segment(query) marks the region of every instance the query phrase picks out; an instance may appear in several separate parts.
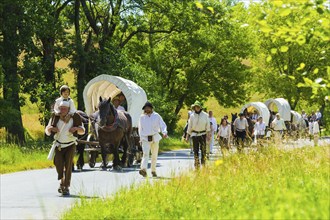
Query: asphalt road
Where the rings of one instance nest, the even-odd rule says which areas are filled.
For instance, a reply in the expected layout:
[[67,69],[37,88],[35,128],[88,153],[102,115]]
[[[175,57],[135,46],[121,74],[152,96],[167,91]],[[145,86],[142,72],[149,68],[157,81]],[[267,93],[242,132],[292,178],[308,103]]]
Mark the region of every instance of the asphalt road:
[[[58,219],[65,210],[70,208],[73,203],[83,197],[88,199],[93,198],[102,198],[107,196],[113,194],[123,187],[127,187],[143,183],[147,180],[138,174],[139,167],[129,168],[124,168],[123,172],[119,173],[110,171],[102,171],[98,168],[100,164],[95,165],[97,168],[92,169],[86,164],[83,172],[79,172],[73,173],[70,192],[71,192],[71,197],[62,197],[57,191],[58,185],[56,169],[47,169],[27,171],[0,175],[1,190],[0,203],[0,219]],[[177,151],[165,152],[158,157],[157,170],[159,177],[151,180],[163,181],[167,181],[183,172],[193,169],[193,157],[188,150],[181,150]],[[290,141],[283,144],[284,149],[288,149],[299,148],[303,146],[312,146],[314,142],[307,140],[302,140],[298,141]],[[330,146],[330,139],[327,137],[320,140],[320,144],[324,146]],[[211,159],[218,158],[220,153],[219,148],[215,148]],[[255,150],[254,147],[245,151]],[[147,173],[150,177],[150,168]],[[234,154],[237,149],[233,149]]]
[[[0,176],[1,180],[1,219],[58,219],[62,213],[83,196],[85,198],[92,198],[103,197],[113,194],[123,187],[128,187],[134,184],[141,184],[147,180],[138,174],[139,167],[129,168],[124,168],[123,172],[119,173],[110,171],[102,171],[98,168],[100,164],[96,164],[97,168],[90,169],[86,163],[84,171],[73,173],[71,182],[70,197],[62,197],[57,191],[59,184],[57,180],[56,169],[47,169],[19,172],[8,174],[4,174]],[[193,168],[193,158],[188,149],[163,153],[159,157],[157,163],[157,173],[159,177],[154,179],[161,181],[166,181],[174,176],[178,175],[183,172]],[[148,169],[149,176],[151,176],[150,169]]]

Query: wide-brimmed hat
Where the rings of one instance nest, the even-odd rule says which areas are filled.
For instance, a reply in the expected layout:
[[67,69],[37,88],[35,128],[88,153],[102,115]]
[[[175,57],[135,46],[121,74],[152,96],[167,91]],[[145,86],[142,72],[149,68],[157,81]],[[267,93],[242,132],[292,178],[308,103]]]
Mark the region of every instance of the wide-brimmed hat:
[[198,107],[203,108],[202,104],[198,101],[196,100],[194,104],[193,103],[192,108],[195,108],[196,106],[200,106]]
[[112,97],[112,101],[118,100],[119,102],[120,100],[121,99],[117,96],[116,95],[113,99]]
[[277,113],[276,116],[280,116],[280,113]]
[[149,107],[153,109],[153,105],[149,102],[147,101],[144,105],[142,109],[143,110],[147,107]]
[[59,105],[59,107],[70,107],[70,103],[67,101],[61,101]]

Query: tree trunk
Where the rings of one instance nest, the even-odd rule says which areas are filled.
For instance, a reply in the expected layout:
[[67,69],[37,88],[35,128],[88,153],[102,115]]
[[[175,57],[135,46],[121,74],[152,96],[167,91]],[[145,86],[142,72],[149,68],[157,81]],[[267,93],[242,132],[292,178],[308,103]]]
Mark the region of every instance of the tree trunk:
[[[178,115],[183,106],[183,104],[187,96],[187,94],[183,94],[179,99],[175,109],[175,115]],[[172,118],[169,122],[168,126],[168,130],[172,131],[176,128],[177,122],[177,118]]]
[[21,144],[25,143],[25,139],[21,113],[19,100],[20,84],[18,76],[18,67],[17,67],[19,51],[19,42],[18,29],[20,20],[22,13],[22,8],[20,8],[20,4],[15,1],[7,1],[4,4],[2,31],[3,35],[3,43],[2,48],[4,76],[4,99],[10,104],[12,109],[14,113],[10,119],[8,119],[12,121],[6,126],[7,134],[7,141],[13,143]]
[[78,62],[77,60],[78,65],[77,80],[77,93],[78,109],[83,110],[84,110],[83,99],[84,78],[86,70],[86,62],[84,59],[82,42],[80,28],[80,11],[79,13],[80,5],[80,0],[75,0],[75,18],[74,22],[75,26],[76,50],[77,56]]
[[76,40],[75,45],[76,43],[77,63],[78,70],[77,73],[77,91],[78,109],[83,110],[85,110],[84,102],[83,97],[83,92],[86,82],[86,66],[88,61],[87,60],[87,55],[90,49],[92,41],[92,32],[90,31],[88,35],[87,40],[84,47],[82,41],[80,27],[80,0],[76,0],[75,3],[75,18],[74,22],[75,26],[75,36]]
[[[55,44],[55,37],[53,36],[49,36],[41,39],[43,46],[43,60],[42,58],[43,71],[45,78],[45,92],[48,94],[53,94],[53,91],[56,91],[56,87],[55,68],[55,52],[54,48]],[[51,112],[52,110],[52,106],[56,97],[56,95],[53,96],[45,100],[45,102],[44,106],[45,112]],[[46,126],[50,118],[50,114],[46,114],[43,122],[45,126]]]

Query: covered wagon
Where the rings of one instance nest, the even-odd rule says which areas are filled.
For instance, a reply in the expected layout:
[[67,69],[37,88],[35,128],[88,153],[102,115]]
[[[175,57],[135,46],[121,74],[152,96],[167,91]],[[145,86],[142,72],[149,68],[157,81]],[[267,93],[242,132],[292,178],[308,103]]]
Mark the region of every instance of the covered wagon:
[[[129,160],[133,160],[133,158],[140,162],[141,159],[142,149],[139,143],[138,124],[140,115],[142,114],[142,108],[147,101],[147,97],[145,91],[133,81],[117,76],[103,74],[96,77],[89,81],[85,87],[83,92],[83,96],[86,114],[91,115],[98,110],[99,98],[110,98],[112,99],[120,94],[124,95],[126,100],[125,105],[127,111],[132,118],[133,133],[132,134],[132,142],[130,150],[130,155],[132,155]],[[85,151],[89,152],[88,153],[89,163],[90,167],[95,167],[96,159],[100,151],[100,147],[98,145],[98,137],[97,128],[98,124],[95,118],[91,117],[91,131],[88,135],[86,141],[79,141],[86,144]]]

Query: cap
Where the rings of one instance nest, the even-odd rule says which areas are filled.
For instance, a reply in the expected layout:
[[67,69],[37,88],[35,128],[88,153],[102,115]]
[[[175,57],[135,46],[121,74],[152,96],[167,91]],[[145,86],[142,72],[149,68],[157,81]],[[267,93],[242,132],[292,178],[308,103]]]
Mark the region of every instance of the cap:
[[69,108],[70,107],[70,103],[67,101],[61,101],[59,105],[59,107],[68,107]]

